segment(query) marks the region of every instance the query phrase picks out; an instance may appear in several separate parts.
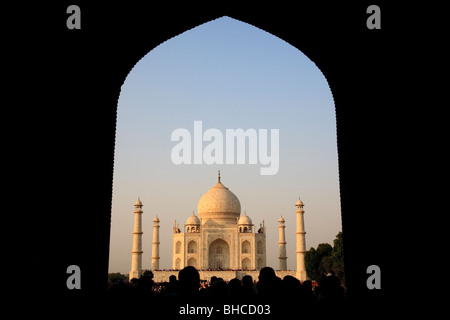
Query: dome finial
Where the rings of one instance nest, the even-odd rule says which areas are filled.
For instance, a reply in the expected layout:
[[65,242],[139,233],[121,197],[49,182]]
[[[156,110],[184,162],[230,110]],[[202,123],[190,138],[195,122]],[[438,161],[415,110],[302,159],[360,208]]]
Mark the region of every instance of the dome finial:
[[141,201],[139,196],[138,199],[135,204],[135,206],[143,206]]
[[220,170],[218,170],[218,181],[219,183],[221,178],[220,175]]
[[304,204],[301,200],[299,196],[299,199],[296,204],[295,207],[296,205],[299,209],[300,207],[303,208]]

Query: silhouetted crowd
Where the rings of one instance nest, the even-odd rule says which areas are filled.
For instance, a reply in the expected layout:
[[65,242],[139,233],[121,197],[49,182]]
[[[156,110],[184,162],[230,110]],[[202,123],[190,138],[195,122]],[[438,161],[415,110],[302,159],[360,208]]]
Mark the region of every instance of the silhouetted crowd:
[[153,275],[150,270],[138,279],[133,279],[128,283],[120,281],[110,285],[107,291],[109,297],[145,298],[139,301],[175,301],[179,303],[195,303],[213,304],[236,303],[240,304],[251,303],[269,303],[273,312],[278,312],[283,309],[286,314],[299,308],[311,310],[319,310],[332,305],[333,309],[343,307],[345,301],[344,287],[342,287],[338,278],[332,275],[326,276],[318,282],[318,286],[314,286],[310,280],[300,282],[297,278],[287,275],[282,279],[277,276],[273,268],[267,267],[261,269],[257,280],[246,274],[241,280],[234,278],[227,282],[221,278],[213,276],[209,282],[201,282],[199,272],[193,267],[189,266],[179,271],[177,279],[174,275],[170,276],[169,281],[157,284],[153,280]]

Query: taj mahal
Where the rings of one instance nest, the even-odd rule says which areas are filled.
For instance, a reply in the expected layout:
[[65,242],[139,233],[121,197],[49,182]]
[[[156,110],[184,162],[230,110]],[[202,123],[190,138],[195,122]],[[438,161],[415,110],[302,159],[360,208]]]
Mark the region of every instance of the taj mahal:
[[[173,225],[172,271],[162,271],[159,267],[159,222],[159,218],[155,217],[153,221],[153,233],[151,267],[156,282],[168,281],[170,275],[177,275],[178,271],[187,266],[192,266],[199,270],[201,279],[208,280],[213,275],[218,275],[224,279],[241,278],[248,273],[257,278],[260,269],[266,266],[266,227],[264,221],[257,228],[245,211],[241,216],[241,205],[237,196],[222,184],[219,170],[217,183],[201,197],[198,203],[198,217],[194,213],[187,218],[186,222],[182,228],[176,220]],[[301,281],[307,280],[304,259],[306,251],[303,202],[299,199],[295,205],[297,218],[296,239],[297,271],[288,271],[286,259],[285,221],[282,217],[278,220],[279,236],[279,268],[276,272],[278,276],[293,275]],[[142,264],[142,223],[143,205],[140,199],[135,203],[132,258],[131,269],[128,279],[137,278],[143,273]]]

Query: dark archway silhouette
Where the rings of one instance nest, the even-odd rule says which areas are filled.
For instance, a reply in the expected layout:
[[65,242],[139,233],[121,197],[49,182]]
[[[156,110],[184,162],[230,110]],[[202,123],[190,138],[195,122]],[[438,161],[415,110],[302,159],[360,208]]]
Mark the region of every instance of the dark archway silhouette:
[[[384,97],[392,93],[398,75],[395,67],[400,58],[395,50],[398,37],[386,38],[379,34],[366,33],[364,4],[336,4],[296,5],[295,9],[283,7],[245,8],[228,4],[208,9],[189,6],[168,9],[120,4],[97,5],[82,3],[82,29],[77,33],[70,33],[65,26],[64,15],[57,14],[54,7],[40,6],[53,14],[49,20],[39,19],[44,24],[35,29],[40,48],[47,48],[36,53],[32,62],[35,66],[27,71],[36,88],[42,83],[42,74],[47,76],[42,93],[30,92],[35,106],[44,94],[46,98],[44,106],[38,110],[43,119],[30,127],[40,147],[39,154],[45,154],[47,162],[35,157],[35,173],[41,179],[29,179],[37,182],[44,178],[48,186],[41,196],[37,191],[35,205],[40,206],[50,193],[53,199],[65,199],[64,213],[55,220],[54,215],[27,215],[30,226],[44,226],[30,229],[30,263],[25,266],[39,274],[55,273],[45,281],[49,293],[60,292],[69,295],[81,295],[104,290],[107,278],[111,211],[115,123],[120,88],[130,70],[146,54],[161,43],[198,25],[225,15],[250,24],[286,41],[301,51],[317,65],[327,79],[335,101],[337,129],[342,216],[346,258],[345,264],[349,270],[346,278],[349,295],[353,290],[360,296],[376,296],[378,292],[366,290],[366,267],[374,263],[386,269],[388,259],[384,257],[387,251],[374,235],[383,229],[385,237],[391,235],[379,216],[379,206],[366,206],[383,189],[385,207],[393,209],[397,203],[387,195],[393,194],[399,182],[392,174],[392,166],[388,160],[398,155],[395,141],[391,139],[396,132],[396,117],[392,118],[392,105],[386,104]],[[66,268],[73,264],[79,265],[82,273],[81,291],[71,291],[66,288]],[[52,250],[42,250],[56,239],[61,239]],[[390,157],[380,157],[378,151],[382,147]],[[66,8],[61,4],[57,11],[64,12]],[[384,50],[391,45],[393,50]],[[393,69],[394,74],[386,79]]]

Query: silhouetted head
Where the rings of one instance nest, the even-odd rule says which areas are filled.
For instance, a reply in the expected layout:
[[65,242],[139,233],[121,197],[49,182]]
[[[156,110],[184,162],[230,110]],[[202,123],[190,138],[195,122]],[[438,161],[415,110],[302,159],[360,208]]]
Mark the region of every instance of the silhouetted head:
[[173,284],[177,282],[177,279],[175,275],[170,275],[169,278],[169,283]]
[[283,293],[286,297],[293,298],[297,297],[300,293],[301,287],[301,282],[296,278],[292,276],[288,275],[287,275],[283,278],[282,283],[282,289]]
[[224,297],[226,296],[228,292],[227,287],[227,283],[220,278],[217,278],[211,285],[209,288],[209,292],[210,296],[217,298],[220,297]]
[[241,282],[242,280],[242,286],[245,287],[252,287],[253,285],[253,280],[251,276],[250,275],[246,275],[242,278]]
[[296,289],[300,288],[301,284],[301,282],[296,278],[290,275],[286,275],[283,279],[283,285],[285,288],[292,289]]
[[263,295],[272,295],[276,296],[278,294],[281,284],[281,280],[280,278],[276,276],[274,269],[270,267],[265,267],[260,270],[259,278],[258,276],[258,282],[256,286],[258,293],[262,294]]
[[236,278],[234,278],[230,280],[228,284],[229,293],[232,295],[237,295],[241,294],[242,284],[240,280]]
[[305,280],[304,282],[303,280],[302,286],[303,290],[304,288],[306,292],[306,290],[312,291],[312,284],[311,280]]
[[275,280],[273,279],[277,278],[277,277],[273,268],[269,267],[263,267],[260,271],[259,278],[258,276],[259,281],[263,282]]
[[198,271],[193,267],[192,266],[188,266],[179,271],[178,278],[178,280],[179,286],[182,291],[186,293],[193,293],[198,292],[198,290],[200,286],[200,279]]

